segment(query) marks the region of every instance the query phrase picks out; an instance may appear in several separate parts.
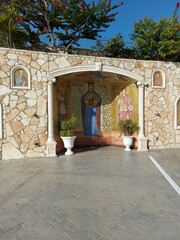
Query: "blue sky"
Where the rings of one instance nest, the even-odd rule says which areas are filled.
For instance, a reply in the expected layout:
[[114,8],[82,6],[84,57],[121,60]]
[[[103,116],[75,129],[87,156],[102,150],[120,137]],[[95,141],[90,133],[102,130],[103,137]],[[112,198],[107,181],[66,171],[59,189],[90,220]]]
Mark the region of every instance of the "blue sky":
[[[137,22],[141,18],[147,17],[152,18],[156,21],[163,17],[168,17],[172,16],[176,6],[177,0],[124,0],[124,4],[119,8],[118,14],[116,17],[116,21],[111,23],[111,25],[106,31],[103,35],[103,37],[108,39],[109,38],[114,36],[118,33],[122,33],[121,34],[126,42],[130,41],[129,40],[129,35],[133,30],[133,26],[134,22]],[[121,1],[118,0],[112,0],[112,3],[117,4]],[[180,14],[180,8],[177,13]]]
[[[133,26],[134,22],[138,22],[140,18],[142,18],[147,17],[152,18],[157,22],[160,18],[165,17],[171,17],[175,9],[177,1],[178,2],[180,1],[176,0],[123,0],[124,4],[119,8],[118,13],[118,14],[115,21],[111,23],[111,25],[107,30],[106,28],[106,32],[102,34],[102,39],[108,39],[115,36],[119,33],[123,36],[124,40],[126,43],[130,42],[129,34],[133,32]],[[122,1],[120,0],[112,0],[113,5],[114,4],[118,4]],[[82,47],[87,47],[88,43],[87,39],[85,43],[82,42]],[[179,7],[178,14],[179,15],[180,13],[180,9]],[[92,45],[94,44],[93,42]]]

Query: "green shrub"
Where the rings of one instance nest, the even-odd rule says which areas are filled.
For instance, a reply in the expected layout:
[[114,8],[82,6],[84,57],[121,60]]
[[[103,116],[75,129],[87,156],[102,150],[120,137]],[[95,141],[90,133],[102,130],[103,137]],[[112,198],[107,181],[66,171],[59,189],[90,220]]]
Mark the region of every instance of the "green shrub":
[[119,125],[118,123],[120,131],[120,132],[126,136],[130,136],[132,135],[139,130],[139,127],[137,123],[131,119],[127,119],[125,120],[119,120]]
[[64,119],[61,123],[60,134],[60,136],[65,137],[69,137],[74,136],[75,128],[76,128],[78,124],[78,120],[76,116],[72,115],[71,116],[69,119],[65,120]]

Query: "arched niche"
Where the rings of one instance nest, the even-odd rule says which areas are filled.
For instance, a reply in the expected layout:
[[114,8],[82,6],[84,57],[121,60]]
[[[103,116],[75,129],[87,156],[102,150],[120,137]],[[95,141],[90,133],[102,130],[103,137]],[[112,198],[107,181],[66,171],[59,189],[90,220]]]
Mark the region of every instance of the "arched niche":
[[104,65],[100,62],[97,62],[93,65],[83,65],[71,66],[53,71],[49,73],[48,82],[48,139],[46,144],[47,148],[46,150],[47,152],[47,156],[49,157],[56,156],[56,145],[57,143],[55,139],[54,130],[54,122],[53,124],[54,115],[53,94],[54,96],[53,87],[54,83],[56,82],[56,78],[63,75],[80,72],[88,72],[98,71],[114,73],[124,77],[132,78],[137,85],[137,86],[139,90],[139,110],[138,108],[139,116],[139,126],[140,128],[138,138],[138,150],[141,151],[147,151],[147,139],[144,134],[144,87],[148,84],[145,81],[144,77],[141,76],[131,71],[129,71],[119,68],[111,66]]
[[175,119],[175,129],[180,129],[180,96],[178,96],[175,101],[175,115],[174,113]]
[[14,89],[31,89],[30,74],[29,69],[26,67],[22,65],[19,65],[15,67],[11,70],[11,88]]
[[161,69],[155,69],[152,74],[152,87],[155,88],[165,88],[165,74],[163,70]]

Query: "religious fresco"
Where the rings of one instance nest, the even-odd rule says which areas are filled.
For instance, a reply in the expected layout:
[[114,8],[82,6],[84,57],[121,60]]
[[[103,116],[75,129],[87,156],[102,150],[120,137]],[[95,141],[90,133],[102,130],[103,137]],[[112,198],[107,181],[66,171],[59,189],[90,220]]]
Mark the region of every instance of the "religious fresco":
[[55,90],[54,95],[54,104],[53,102],[54,108],[54,115],[55,133],[59,135],[61,121],[68,119],[71,113],[71,107],[70,100],[71,90],[69,82],[57,81]]
[[86,136],[99,136],[103,135],[103,131],[118,131],[118,123],[119,119],[123,120],[128,118],[132,118],[136,121],[138,121],[138,91],[136,86],[133,80],[122,79],[113,74],[104,74],[97,72],[88,72],[82,73],[70,74],[63,76],[57,82],[57,92],[58,92],[56,97],[58,101],[58,122],[63,121],[61,120],[68,118],[72,114],[76,115],[79,119],[79,123],[77,131],[82,132]]
[[25,70],[21,69],[19,69],[15,71],[15,84],[13,85],[18,86],[22,86],[20,87],[24,86],[26,87],[28,86],[27,73],[26,74]]
[[60,122],[68,118],[68,96],[67,87],[62,81],[58,86],[58,108],[59,116],[58,118]]
[[[99,109],[100,114],[98,114],[99,118],[100,125],[99,129],[103,130],[107,130],[110,131],[111,129],[111,113],[110,109],[111,95],[111,88],[109,83],[108,82],[104,83],[103,81],[106,77],[98,73],[92,72],[90,73],[86,72],[88,73],[83,73],[71,74],[64,76],[60,77],[63,82],[69,82],[70,87],[71,91],[71,95],[69,100],[69,104],[71,104],[71,113],[75,114],[78,118],[79,120],[78,129],[76,130],[84,132],[84,122],[84,118],[82,104],[82,96],[86,94],[89,90],[89,84],[87,83],[93,83],[93,89],[101,99],[101,105]],[[98,134],[101,134],[100,130]]]
[[85,136],[92,136],[101,135],[100,126],[101,107],[101,97],[98,93],[94,91],[94,82],[88,82],[88,90],[81,98],[82,113],[82,117],[83,131]]
[[133,115],[132,110],[133,110],[133,106],[131,104],[131,97],[126,93],[126,89],[123,89],[117,97],[116,105],[117,109],[117,119],[120,120],[124,121],[124,120],[128,119],[132,119]]
[[30,87],[30,79],[28,70],[25,69],[23,65],[23,67],[20,66],[15,68],[12,71],[11,82],[11,86],[12,88],[16,88],[29,89]]
[[135,84],[131,84],[127,86],[122,84],[121,86],[116,85],[112,86],[112,94],[114,99],[112,102],[112,131],[114,128],[114,130],[118,129],[118,124],[119,120],[132,119],[138,122],[138,92],[137,88]]
[[161,72],[158,71],[154,73],[153,80],[153,86],[162,86],[163,84],[162,76]]
[[152,82],[152,86],[155,88],[164,88],[165,86],[165,77],[162,71],[163,70],[156,70],[153,75]]

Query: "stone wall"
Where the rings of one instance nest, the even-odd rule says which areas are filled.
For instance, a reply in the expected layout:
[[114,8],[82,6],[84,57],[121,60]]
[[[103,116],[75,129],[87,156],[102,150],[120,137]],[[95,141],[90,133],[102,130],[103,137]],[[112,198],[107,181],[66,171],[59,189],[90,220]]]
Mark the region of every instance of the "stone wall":
[[180,129],[175,129],[174,123],[175,121],[175,101],[180,94],[180,63],[165,63],[157,62],[152,65],[153,69],[157,67],[157,66],[163,70],[165,74],[165,88],[159,89],[154,88],[151,86],[146,88],[145,97],[145,101],[146,105],[145,110],[145,116],[146,122],[145,126],[146,134],[148,137],[149,143],[149,147],[152,149],[178,148],[180,148]]
[[[0,52],[0,98],[3,108],[3,140],[1,140],[2,144],[2,159],[11,159],[28,157],[44,157],[45,154],[47,135],[47,71],[43,71],[42,66],[47,62],[47,58],[46,54],[32,52],[1,49]],[[11,69],[19,65],[25,66],[30,70],[31,90],[11,89]]]
[[[180,130],[174,128],[174,107],[175,100],[180,94],[180,72],[179,63],[134,60],[132,59],[118,59],[88,56],[80,56],[57,53],[48,53],[19,50],[7,49],[0,48],[0,100],[3,110],[3,139],[0,139],[0,155],[2,159],[21,158],[42,157],[46,156],[47,126],[48,113],[47,112],[47,101],[48,97],[47,86],[47,80],[50,73],[57,71],[62,72],[67,68],[76,66],[93,65],[100,62],[105,66],[112,66],[122,70],[122,76],[124,70],[136,74],[149,84],[145,89],[145,133],[149,141],[149,149],[166,148],[180,148]],[[11,89],[11,70],[17,65],[22,65],[28,68],[30,72],[31,89]],[[160,89],[156,89],[151,86],[152,82],[152,74],[155,69],[162,69],[165,74],[165,88]]]

